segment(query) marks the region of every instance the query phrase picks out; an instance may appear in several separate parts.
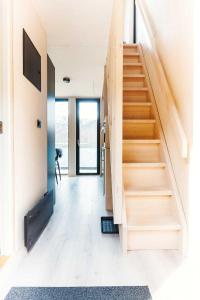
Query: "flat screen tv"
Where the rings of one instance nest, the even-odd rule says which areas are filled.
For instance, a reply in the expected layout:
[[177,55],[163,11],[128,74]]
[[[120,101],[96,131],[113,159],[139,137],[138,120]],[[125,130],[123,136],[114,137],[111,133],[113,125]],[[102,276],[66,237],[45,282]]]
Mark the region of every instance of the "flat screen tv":
[[23,30],[23,74],[40,92],[41,90],[41,57],[39,53],[29,37],[24,29]]

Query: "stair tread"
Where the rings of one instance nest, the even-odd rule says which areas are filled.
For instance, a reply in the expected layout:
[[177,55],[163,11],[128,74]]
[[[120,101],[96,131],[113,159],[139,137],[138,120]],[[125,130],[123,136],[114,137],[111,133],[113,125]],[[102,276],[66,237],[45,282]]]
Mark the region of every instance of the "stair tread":
[[156,120],[154,119],[142,119],[144,120],[138,119],[123,119],[123,122],[129,123],[133,123],[146,124],[152,124],[156,123]]
[[152,103],[150,102],[123,102],[123,105],[126,106],[152,106]]
[[166,167],[166,163],[162,162],[157,163],[153,162],[148,163],[144,162],[146,163],[141,162],[143,163],[139,162],[140,163],[136,162],[138,163],[123,163],[123,167],[128,168],[126,167],[137,168],[142,168],[140,167],[144,168],[148,167],[149,168],[164,168]]
[[179,221],[177,217],[172,214],[167,213],[165,214],[158,214],[151,212],[147,214],[142,213],[141,214],[139,210],[135,210],[134,214],[130,215],[127,216],[128,230],[180,230],[181,226]]
[[123,53],[123,56],[140,56],[140,53],[138,52],[132,52],[128,53]]
[[146,87],[125,87],[124,86],[123,91],[134,91],[132,92],[137,91],[146,91],[144,92],[148,91],[148,88]]
[[124,192],[125,196],[171,196],[173,195],[172,190],[171,190],[166,187],[162,187],[162,186],[160,187],[137,187],[126,189]]
[[140,62],[124,62],[123,65],[126,66],[142,66],[144,65]]
[[124,73],[123,78],[145,78],[145,74],[125,74]]
[[123,139],[123,143],[132,144],[141,144],[139,143],[144,144],[160,144],[161,140],[160,142],[160,139],[144,139],[146,140],[142,139],[132,139],[126,140],[128,139]]
[[135,43],[131,44],[125,43],[127,44],[123,44],[123,47],[126,48],[134,48],[138,47],[138,44]]

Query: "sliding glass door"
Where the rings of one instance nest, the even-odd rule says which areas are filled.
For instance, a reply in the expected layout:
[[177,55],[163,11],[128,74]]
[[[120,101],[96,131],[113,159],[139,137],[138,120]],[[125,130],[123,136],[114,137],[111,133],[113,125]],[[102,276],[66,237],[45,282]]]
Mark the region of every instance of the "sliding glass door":
[[95,175],[100,173],[100,99],[77,99],[77,118],[76,135],[77,145],[76,149],[77,155],[76,167],[77,175],[90,174]]

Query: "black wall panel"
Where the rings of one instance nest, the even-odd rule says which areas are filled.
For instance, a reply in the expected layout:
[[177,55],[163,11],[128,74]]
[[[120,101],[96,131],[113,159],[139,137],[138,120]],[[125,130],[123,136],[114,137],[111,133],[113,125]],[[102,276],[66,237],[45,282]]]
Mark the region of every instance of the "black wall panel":
[[26,78],[40,91],[41,91],[41,57],[31,40],[25,31],[24,29],[23,32],[23,73]]

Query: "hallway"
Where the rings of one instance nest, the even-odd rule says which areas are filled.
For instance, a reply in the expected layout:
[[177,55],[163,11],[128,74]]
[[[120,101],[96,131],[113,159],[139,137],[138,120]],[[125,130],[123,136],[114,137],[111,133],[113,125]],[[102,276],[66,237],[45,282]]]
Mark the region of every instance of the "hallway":
[[71,178],[63,175],[62,180],[57,189],[57,203],[55,207],[55,212],[48,226],[35,246],[29,254],[25,256],[19,266],[18,270],[14,272],[9,284],[11,286],[48,286],[52,287],[63,286],[67,287],[72,286],[114,286],[129,285],[133,286],[140,285],[148,285],[152,293],[158,289],[162,284],[177,267],[179,263],[179,256],[177,251],[135,251],[123,257],[118,236],[106,235],[101,235],[100,224],[100,217],[107,214],[104,208],[102,179],[97,176],[83,176]]

